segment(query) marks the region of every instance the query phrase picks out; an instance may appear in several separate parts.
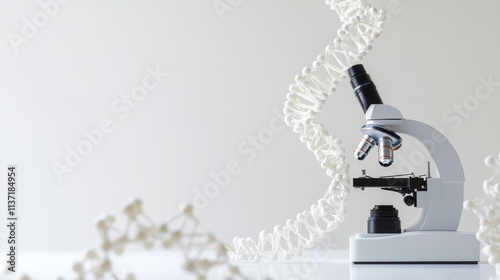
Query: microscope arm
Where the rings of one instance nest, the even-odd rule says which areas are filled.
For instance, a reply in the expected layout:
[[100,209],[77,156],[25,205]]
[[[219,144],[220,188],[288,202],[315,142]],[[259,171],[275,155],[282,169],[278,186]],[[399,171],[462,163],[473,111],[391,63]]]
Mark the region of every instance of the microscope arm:
[[425,145],[436,166],[438,178],[427,178],[427,191],[417,192],[418,208],[422,208],[422,215],[416,224],[406,230],[407,231],[444,230],[456,230],[460,221],[462,210],[464,186],[465,177],[461,163],[457,153],[451,144],[442,133],[427,124],[417,121],[404,119],[399,111],[392,106],[379,104],[373,104],[366,112],[366,116],[367,124],[371,124],[386,127],[392,131],[408,135],[415,138]]

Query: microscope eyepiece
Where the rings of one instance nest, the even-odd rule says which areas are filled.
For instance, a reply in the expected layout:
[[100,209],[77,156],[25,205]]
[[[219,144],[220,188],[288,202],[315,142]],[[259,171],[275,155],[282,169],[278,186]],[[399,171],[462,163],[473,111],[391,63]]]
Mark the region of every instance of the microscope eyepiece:
[[350,78],[350,83],[359,102],[362,108],[365,114],[371,104],[383,104],[383,103],[374,83],[366,72],[363,65],[358,64],[353,66],[348,69],[348,73]]

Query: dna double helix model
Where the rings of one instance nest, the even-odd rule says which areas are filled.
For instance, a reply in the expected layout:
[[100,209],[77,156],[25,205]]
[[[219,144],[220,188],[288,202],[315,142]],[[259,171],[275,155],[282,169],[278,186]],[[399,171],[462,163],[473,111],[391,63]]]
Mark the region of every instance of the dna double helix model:
[[483,182],[483,194],[473,199],[465,201],[464,206],[465,209],[470,210],[479,218],[479,228],[476,236],[481,243],[483,253],[488,257],[488,261],[496,270],[496,279],[500,279],[500,153],[497,157],[490,156],[485,159],[485,165],[494,170],[494,175]]
[[295,77],[295,83],[290,85],[284,110],[286,124],[291,127],[295,133],[299,134],[300,139],[315,156],[331,181],[326,193],[317,203],[301,213],[297,214],[296,218],[287,220],[285,225],[276,225],[271,232],[261,231],[257,239],[235,237],[231,249],[232,259],[243,261],[248,260],[259,261],[261,257],[267,257],[275,260],[280,254],[286,259],[300,255],[305,248],[311,248],[320,239],[325,237],[328,232],[334,231],[344,219],[346,214],[345,208],[349,194],[350,179],[349,174],[349,165],[345,159],[345,151],[342,147],[340,139],[328,133],[324,126],[315,119],[327,99],[335,92],[339,82],[346,78],[348,68],[360,62],[363,58],[372,48],[373,43],[383,31],[386,15],[384,10],[378,10],[362,0],[344,1],[327,0],[326,4],[339,15],[342,24],[332,45],[327,45],[324,54],[319,55],[310,67],[303,68],[302,73]]

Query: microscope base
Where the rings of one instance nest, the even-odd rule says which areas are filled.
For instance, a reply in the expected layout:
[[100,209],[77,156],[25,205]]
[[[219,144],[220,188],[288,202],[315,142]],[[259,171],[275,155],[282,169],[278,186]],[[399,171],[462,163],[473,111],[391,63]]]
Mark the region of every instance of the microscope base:
[[473,233],[468,233],[452,231],[418,231],[414,232],[406,232],[399,234],[358,234],[350,237],[350,260],[355,264],[407,264],[411,263],[420,264],[477,264],[480,257],[480,245]]

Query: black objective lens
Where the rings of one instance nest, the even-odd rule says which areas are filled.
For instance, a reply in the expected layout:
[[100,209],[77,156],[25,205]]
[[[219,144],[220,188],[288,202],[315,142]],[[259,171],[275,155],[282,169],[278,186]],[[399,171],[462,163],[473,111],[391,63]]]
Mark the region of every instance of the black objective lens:
[[371,104],[383,104],[375,85],[368,74],[366,72],[363,65],[358,64],[353,66],[348,69],[348,73],[350,78],[350,83],[360,104],[362,108],[365,114]]
[[391,205],[377,205],[370,210],[370,216],[368,222],[368,233],[401,233],[401,224],[400,220],[398,216],[398,210]]

